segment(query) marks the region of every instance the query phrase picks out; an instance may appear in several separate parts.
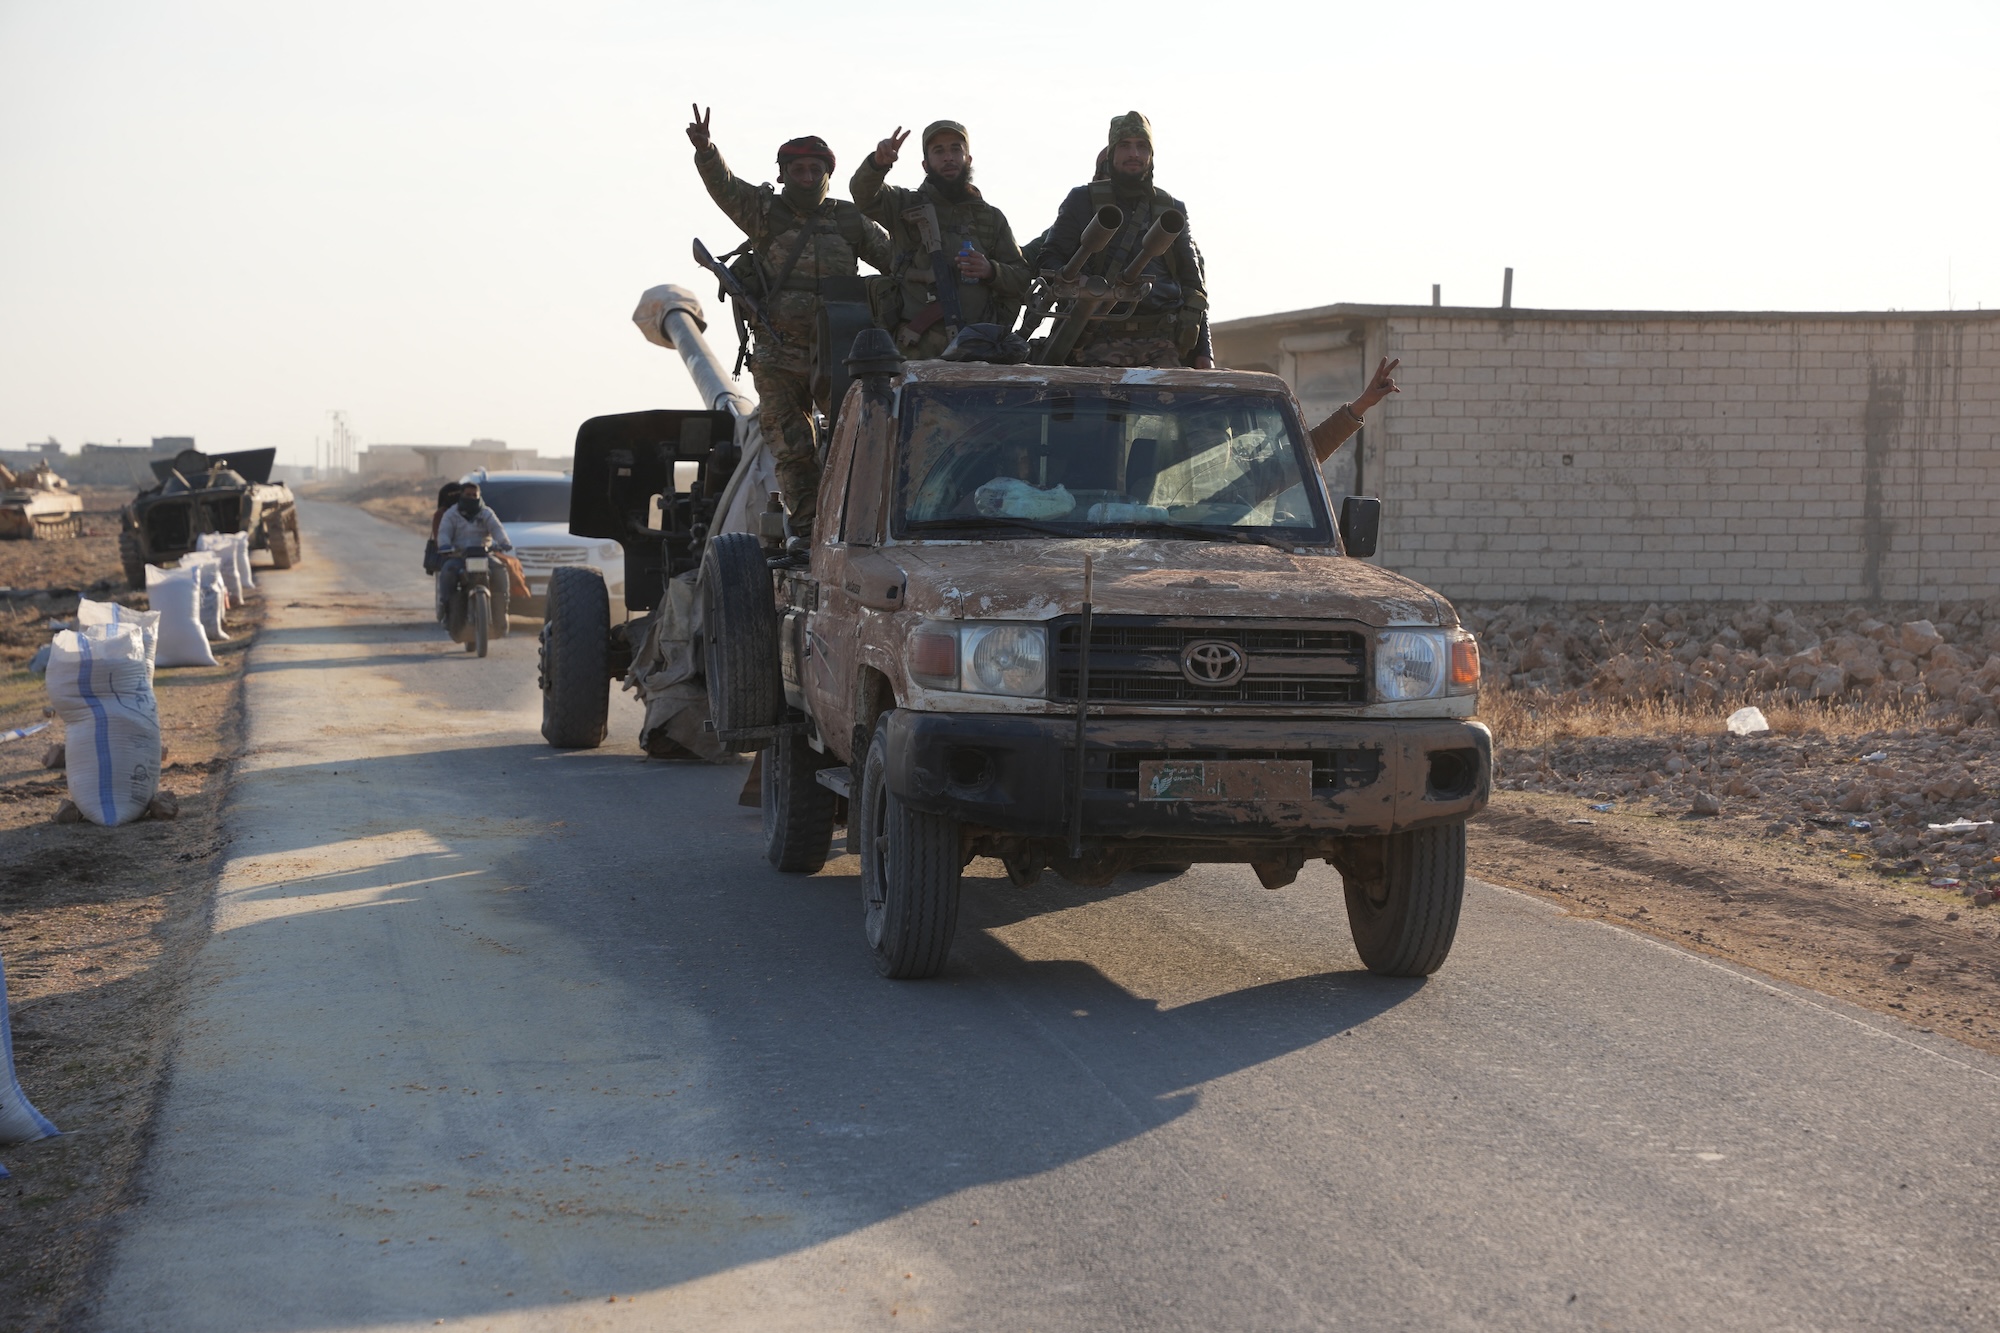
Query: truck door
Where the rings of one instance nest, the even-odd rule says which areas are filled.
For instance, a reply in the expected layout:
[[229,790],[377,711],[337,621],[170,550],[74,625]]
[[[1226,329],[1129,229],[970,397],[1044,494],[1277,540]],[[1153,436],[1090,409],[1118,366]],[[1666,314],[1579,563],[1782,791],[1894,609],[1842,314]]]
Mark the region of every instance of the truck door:
[[821,735],[835,752],[858,764],[861,754],[848,754],[856,710],[855,693],[862,617],[867,614],[852,567],[856,561],[870,562],[884,537],[885,506],[895,418],[889,405],[863,398],[858,388],[851,392],[829,452],[820,508],[821,531],[812,551],[812,568],[818,588],[817,606],[808,616],[804,688]]

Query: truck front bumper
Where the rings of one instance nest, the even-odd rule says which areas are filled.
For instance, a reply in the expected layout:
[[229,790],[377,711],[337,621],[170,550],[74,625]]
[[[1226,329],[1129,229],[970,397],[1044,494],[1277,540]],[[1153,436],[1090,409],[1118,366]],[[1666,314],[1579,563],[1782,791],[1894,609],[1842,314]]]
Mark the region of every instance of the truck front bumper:
[[[1491,734],[1482,723],[1462,720],[1327,720],[1110,717],[1087,721],[1084,738],[1082,835],[1088,838],[1253,841],[1296,844],[1346,836],[1392,833],[1463,820],[1488,803],[1492,765]],[[908,806],[1002,833],[1040,839],[1069,833],[1077,776],[1074,717],[898,712],[889,716],[887,785]],[[1264,773],[1275,775],[1281,796],[1264,789]],[[1310,765],[1310,792],[1301,778],[1301,763]]]

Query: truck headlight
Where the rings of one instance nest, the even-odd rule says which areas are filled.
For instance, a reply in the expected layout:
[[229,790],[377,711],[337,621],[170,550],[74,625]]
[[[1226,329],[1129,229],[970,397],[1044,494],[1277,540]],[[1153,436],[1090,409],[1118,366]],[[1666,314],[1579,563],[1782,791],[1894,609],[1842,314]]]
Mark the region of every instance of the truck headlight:
[[1384,631],[1378,639],[1375,672],[1376,695],[1383,701],[1409,700],[1476,693],[1481,672],[1476,640],[1465,630],[1396,630]]
[[1047,693],[1047,637],[1044,625],[1015,622],[940,622],[924,626],[911,635],[906,653],[911,676],[930,688],[985,694],[1036,697]]

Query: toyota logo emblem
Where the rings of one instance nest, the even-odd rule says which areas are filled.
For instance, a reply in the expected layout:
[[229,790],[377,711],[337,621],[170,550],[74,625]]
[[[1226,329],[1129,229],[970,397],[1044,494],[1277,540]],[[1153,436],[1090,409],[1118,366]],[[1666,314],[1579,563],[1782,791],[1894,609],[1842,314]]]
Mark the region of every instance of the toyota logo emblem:
[[1236,684],[1245,674],[1247,662],[1241,649],[1235,643],[1214,639],[1203,639],[1188,644],[1181,653],[1180,664],[1183,676],[1192,685],[1207,688],[1224,688]]

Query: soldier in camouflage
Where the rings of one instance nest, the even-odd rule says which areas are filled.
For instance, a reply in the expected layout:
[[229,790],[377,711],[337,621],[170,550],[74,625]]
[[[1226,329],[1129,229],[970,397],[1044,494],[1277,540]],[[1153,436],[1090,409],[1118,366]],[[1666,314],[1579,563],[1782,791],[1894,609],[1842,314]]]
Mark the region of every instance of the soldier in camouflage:
[[885,272],[891,267],[888,235],[849,201],[826,197],[836,158],[825,142],[814,135],[789,141],[777,153],[782,189],[748,183],[733,174],[710,139],[709,117],[698,108],[687,131],[704,185],[721,210],[746,234],[755,253],[763,289],[759,295],[765,315],[784,340],[781,346],[758,333],[750,360],[763,436],[771,450],[793,530],[798,535],[809,535],[814,520],[820,471],[812,424],[811,356],[821,299],[820,279],[856,276],[860,259]]
[[877,314],[910,359],[935,359],[953,336],[936,293],[936,278],[920,224],[926,209],[934,216],[941,247],[954,264],[959,280],[958,300],[963,323],[1013,324],[1028,290],[1030,275],[1003,212],[985,201],[972,180],[972,161],[966,129],[956,121],[940,120],[925,128],[920,142],[926,179],[915,191],[884,184],[909,134],[899,126],[856,170],[849,185],[856,206],[887,229],[892,243],[894,289]]
[[[1071,364],[1090,366],[1214,367],[1207,325],[1207,298],[1203,265],[1189,228],[1183,230],[1170,250],[1147,266],[1143,275],[1154,283],[1153,291],[1128,320],[1091,322],[1071,357]],[[1185,204],[1153,184],[1153,139],[1147,118],[1133,110],[1113,119],[1109,127],[1109,176],[1070,191],[1038,249],[1036,262],[1042,273],[1058,272],[1075,252],[1094,213],[1106,204],[1115,204],[1124,214],[1125,224],[1109,244],[1086,264],[1085,274],[1117,273],[1137,251],[1156,217],[1170,209],[1186,214]]]

